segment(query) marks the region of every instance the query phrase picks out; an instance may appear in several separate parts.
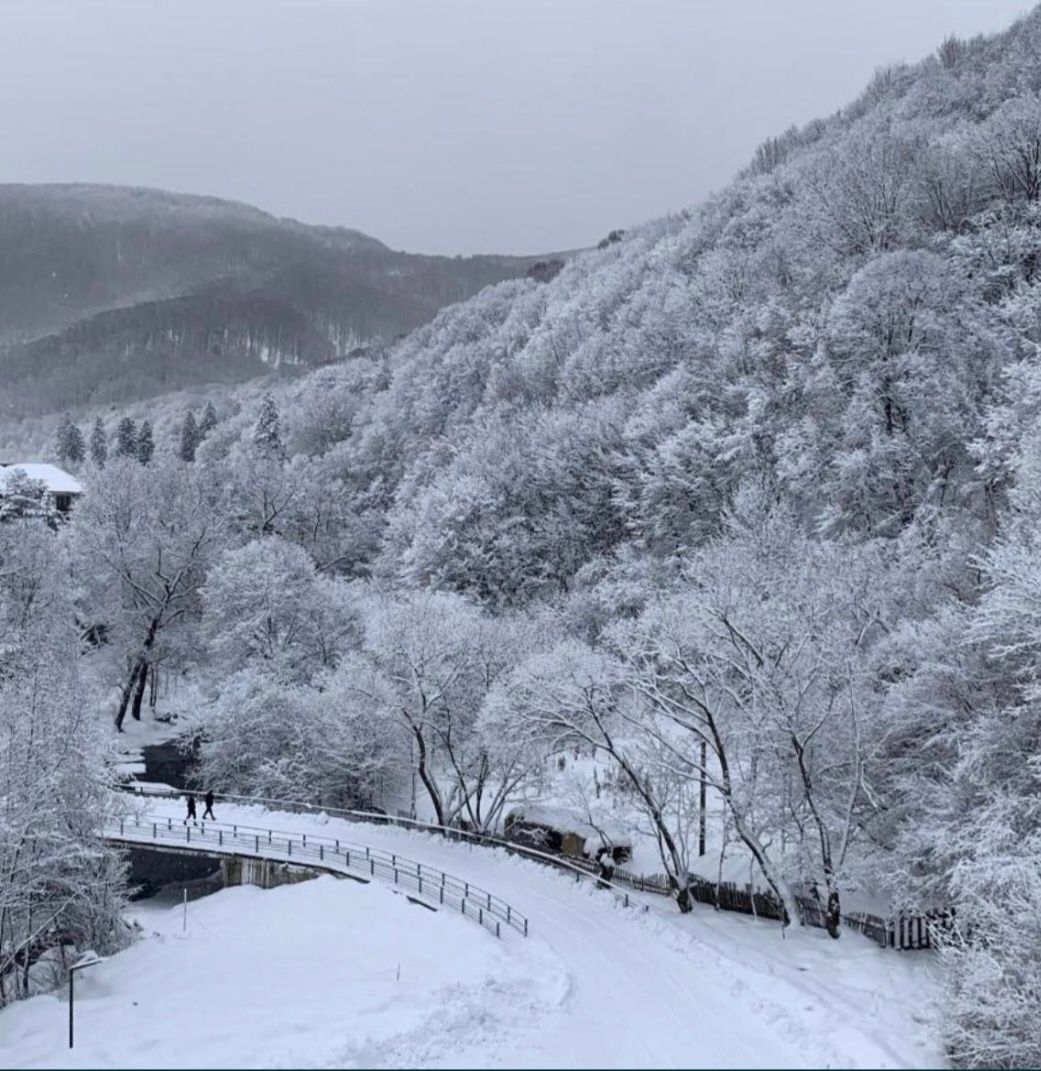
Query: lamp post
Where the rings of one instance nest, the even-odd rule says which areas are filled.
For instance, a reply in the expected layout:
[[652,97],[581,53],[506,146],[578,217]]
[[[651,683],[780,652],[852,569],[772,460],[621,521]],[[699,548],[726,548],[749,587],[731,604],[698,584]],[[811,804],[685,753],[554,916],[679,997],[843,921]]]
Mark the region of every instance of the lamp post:
[[68,1040],[69,1048],[73,1049],[74,1039],[74,988],[75,972],[102,963],[104,958],[91,951],[84,954],[78,962],[70,967],[69,972],[69,1019]]

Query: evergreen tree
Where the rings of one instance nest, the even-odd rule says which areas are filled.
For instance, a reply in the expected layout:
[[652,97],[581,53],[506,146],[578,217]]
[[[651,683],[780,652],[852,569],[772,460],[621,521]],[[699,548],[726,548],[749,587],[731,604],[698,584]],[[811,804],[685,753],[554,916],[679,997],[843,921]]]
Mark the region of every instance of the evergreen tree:
[[102,419],[99,415],[95,420],[89,441],[89,451],[91,460],[99,467],[104,467],[108,457],[107,436]]
[[137,452],[137,430],[133,420],[128,417],[124,417],[117,426],[117,437],[116,456],[121,457],[135,457]]
[[17,518],[47,516],[49,512],[47,489],[44,482],[30,478],[23,469],[15,467],[10,473],[2,485],[3,494],[0,498],[0,522]]
[[198,444],[200,440],[198,427],[193,412],[189,410],[182,425],[181,438],[179,453],[180,459],[185,462],[193,462]]
[[136,456],[141,465],[148,465],[154,454],[154,443],[151,423],[147,420],[143,420],[137,434]]
[[217,415],[212,403],[208,401],[198,427],[200,441],[205,438],[212,429],[217,426],[218,420]]
[[280,418],[274,398],[271,393],[266,393],[262,401],[259,415],[254,430],[253,440],[258,453],[271,458],[282,459],[285,455],[280,429]]
[[66,413],[62,418],[57,431],[56,442],[56,455],[58,460],[63,463],[78,463],[83,461],[85,456],[85,447],[83,437],[77,426],[73,423]]

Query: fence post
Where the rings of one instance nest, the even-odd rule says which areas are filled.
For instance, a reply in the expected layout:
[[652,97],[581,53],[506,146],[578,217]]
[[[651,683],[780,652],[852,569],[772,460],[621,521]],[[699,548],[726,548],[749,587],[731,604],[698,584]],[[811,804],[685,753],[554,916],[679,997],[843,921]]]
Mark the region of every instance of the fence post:
[[528,935],[528,921],[526,917],[524,920],[524,925],[523,932],[525,937],[529,936]]
[[255,853],[259,855],[259,835],[255,835]]
[[324,846],[319,844],[319,851],[320,861],[324,861]]
[[186,843],[190,843],[190,836],[191,828],[190,826],[186,826]]
[[219,846],[223,846],[223,831],[219,829],[218,834],[219,842]]
[[172,830],[172,819],[168,817],[168,831]]
[[375,861],[370,858],[370,875],[374,876]]
[[500,924],[497,920],[495,923],[495,934],[497,938],[501,938]]
[[291,858],[292,850],[292,843],[291,839],[287,839],[287,853]]
[[350,867],[350,851],[346,849],[344,853],[345,857],[345,867],[349,869]]
[[157,839],[157,830],[156,823],[153,822],[153,834],[152,832],[153,839]]

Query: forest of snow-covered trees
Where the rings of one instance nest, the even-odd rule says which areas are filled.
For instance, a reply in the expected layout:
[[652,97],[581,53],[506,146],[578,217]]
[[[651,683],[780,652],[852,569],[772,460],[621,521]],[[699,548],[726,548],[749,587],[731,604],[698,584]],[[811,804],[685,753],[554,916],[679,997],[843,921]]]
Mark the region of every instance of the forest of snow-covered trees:
[[106,701],[120,722],[139,713],[150,673],[189,676],[203,696],[191,719],[201,779],[226,791],[371,807],[389,787],[414,779],[438,823],[498,829],[509,801],[550,757],[579,744],[610,762],[655,838],[681,910],[703,779],[722,802],[733,835],[782,901],[806,881],[838,896],[864,881],[885,884],[895,906],[956,908],[957,925],[940,954],[946,980],[941,1026],[955,1064],[1014,1066],[1041,1062],[1041,152],[1041,8],[996,38],[948,42],[923,64],[886,70],[843,112],[767,142],[734,184],[698,209],[646,225],[568,262],[553,279],[507,281],[445,311],[401,342],[206,415],[206,427],[142,448],[143,428],[79,435],[84,497],[57,534],[18,523],[0,527],[0,757],[4,788],[0,843],[0,1001],[18,993],[17,951],[50,920],[118,944],[118,869],[90,832],[108,778],[111,726],[96,715]]

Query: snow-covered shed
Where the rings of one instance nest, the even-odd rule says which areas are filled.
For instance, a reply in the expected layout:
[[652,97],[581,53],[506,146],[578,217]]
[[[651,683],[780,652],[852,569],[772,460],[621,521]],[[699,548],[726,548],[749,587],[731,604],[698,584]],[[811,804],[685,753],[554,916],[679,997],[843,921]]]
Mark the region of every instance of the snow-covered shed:
[[0,466],[0,499],[4,499],[7,486],[19,471],[31,480],[42,483],[54,509],[63,514],[68,513],[77,497],[83,493],[83,486],[74,476],[57,466],[49,463],[35,462],[2,462]]
[[596,858],[603,852],[610,855],[614,862],[621,863],[630,860],[632,851],[631,840],[612,823],[582,816],[565,808],[534,804],[524,804],[509,811],[504,822],[505,839],[544,851],[580,858]]

